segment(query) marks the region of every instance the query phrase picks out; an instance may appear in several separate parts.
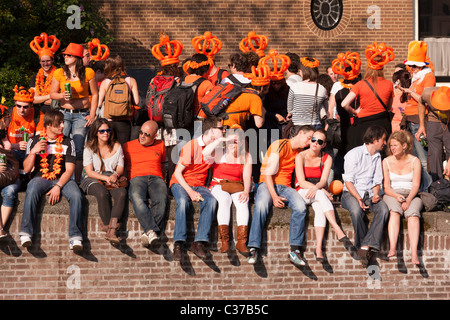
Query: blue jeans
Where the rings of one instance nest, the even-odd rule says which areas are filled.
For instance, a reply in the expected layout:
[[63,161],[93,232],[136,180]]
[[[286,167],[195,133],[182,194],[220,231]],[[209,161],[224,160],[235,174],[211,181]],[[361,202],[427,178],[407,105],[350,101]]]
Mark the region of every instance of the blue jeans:
[[364,220],[366,214],[361,208],[357,199],[351,195],[348,191],[344,191],[341,198],[342,207],[346,209],[350,212],[354,231],[355,233],[355,247],[359,248],[362,246],[368,246],[373,249],[380,250],[384,231],[384,227],[388,220],[389,216],[389,210],[383,199],[374,204],[371,200],[367,200],[366,203],[374,214],[373,220],[369,228]]
[[[202,186],[200,187],[192,187],[192,189],[201,194],[201,195],[204,200],[200,202],[200,215],[198,223],[197,232],[194,241],[197,242],[209,242],[210,230],[217,206],[217,201],[207,188]],[[186,221],[187,215],[191,211],[192,201],[183,187],[179,184],[176,183],[171,186],[171,190],[177,204],[176,211],[174,233],[174,242],[180,241],[185,242],[187,238],[187,225]]]
[[428,189],[432,182],[432,178],[427,169],[428,167],[428,154],[427,149],[425,149],[419,141],[415,138],[415,134],[416,134],[419,128],[419,124],[414,123],[410,122],[409,127],[410,131],[413,136],[413,152],[415,156],[419,158],[422,167],[421,174],[421,180],[420,191],[428,192]]
[[9,207],[11,208],[15,206],[15,202],[16,198],[21,186],[21,180],[19,177],[16,182],[5,187],[1,190],[1,194],[3,199],[2,205],[5,207]]
[[[55,180],[48,180],[41,177],[37,177],[30,180],[27,187],[20,230],[20,235],[32,236],[35,223],[35,219],[40,199],[51,189],[58,183],[59,179]],[[61,190],[61,194],[69,201],[69,240],[82,240],[82,197],[81,192],[77,184],[73,180],[69,180]]]
[[[145,233],[151,230],[155,231],[159,235],[164,229],[164,221],[168,200],[168,196],[167,187],[164,181],[158,176],[149,175],[147,176],[137,176],[130,180],[129,191],[129,197],[132,203],[137,218]],[[150,208],[148,205],[147,198],[149,197],[151,201]]]
[[[305,236],[305,228],[306,204],[298,192],[294,189],[287,186],[275,184],[275,190],[278,195],[287,199],[287,205],[291,210],[289,242],[290,245],[301,246],[304,244]],[[266,184],[264,182],[259,184],[255,198],[255,203],[253,213],[252,222],[250,230],[248,246],[260,249],[262,233],[266,220],[268,214],[273,204],[272,199]]]
[[76,153],[76,157],[79,161],[83,159],[83,154],[85,142],[85,138],[89,128],[85,126],[87,122],[85,119],[86,116],[90,114],[89,111],[78,113],[72,113],[66,109],[62,108],[60,110],[64,115],[64,125],[63,134],[73,139],[75,146]]

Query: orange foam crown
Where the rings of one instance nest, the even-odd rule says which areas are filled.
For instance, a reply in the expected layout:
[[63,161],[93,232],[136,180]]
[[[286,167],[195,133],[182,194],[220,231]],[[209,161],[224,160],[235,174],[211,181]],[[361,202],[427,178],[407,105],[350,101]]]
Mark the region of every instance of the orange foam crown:
[[31,88],[27,91],[23,86],[19,87],[16,85],[13,90],[15,92],[14,99],[15,101],[28,102],[33,102],[34,100],[34,96],[35,92],[34,89]]
[[[348,52],[344,53],[339,53],[336,59],[332,61],[332,69],[334,73],[341,75],[348,80],[352,80],[356,78],[360,74],[361,61],[359,53],[355,52]],[[351,66],[351,71],[346,71],[344,70]]]
[[251,84],[255,86],[265,86],[270,84],[271,76],[272,78],[271,70],[269,66],[265,64],[264,65],[260,64],[259,63],[258,67],[252,66],[251,70],[253,71],[250,73],[246,73],[243,75],[247,78],[251,79]]
[[[45,33],[41,33],[40,36],[36,36],[30,43],[30,47],[39,57],[40,58],[43,56],[48,56],[53,57],[55,52],[59,49],[60,45],[60,41],[53,35],[49,36]],[[43,43],[43,46],[41,47],[40,43]],[[49,44],[50,42],[51,46],[49,48]]]
[[214,57],[222,48],[222,41],[215,36],[213,36],[211,32],[207,31],[203,35],[194,37],[192,40],[192,45],[197,53],[201,53],[209,57],[215,58]]
[[[88,43],[89,52],[91,57],[91,60],[99,61],[100,60],[106,60],[110,54],[110,52],[109,48],[105,44],[101,44],[99,39],[95,38],[93,40]],[[97,51],[96,55],[93,55],[93,51],[97,47]]]
[[[153,46],[151,51],[153,56],[160,61],[162,67],[163,66],[179,63],[179,57],[181,54],[183,47],[182,43],[177,40],[170,40],[168,34],[167,36],[163,31],[160,36],[160,43]],[[160,51],[163,46],[166,52],[166,56]],[[172,48],[173,45],[173,50]]]
[[264,35],[256,35],[254,31],[252,31],[248,33],[248,37],[241,40],[239,47],[240,50],[245,53],[248,52],[253,51],[257,53],[259,57],[264,57],[265,55],[264,50],[265,50],[267,46],[269,41],[267,37]]
[[[277,51],[272,49],[271,51],[270,49],[268,56],[266,56],[260,59],[259,62],[260,65],[269,65],[266,63],[270,60],[271,60],[273,65],[273,69],[271,71],[271,80],[275,81],[284,79],[284,73],[288,68],[291,62],[290,58],[286,55],[282,55],[282,54],[279,55]],[[281,63],[280,67],[278,67],[278,61]]]
[[[378,44],[374,41],[373,44],[366,47],[365,51],[365,55],[367,59],[367,63],[369,68],[376,70],[380,70],[388,63],[394,60],[395,56],[392,47],[388,47],[385,43]],[[378,62],[374,60],[377,56],[381,57],[381,61]]]

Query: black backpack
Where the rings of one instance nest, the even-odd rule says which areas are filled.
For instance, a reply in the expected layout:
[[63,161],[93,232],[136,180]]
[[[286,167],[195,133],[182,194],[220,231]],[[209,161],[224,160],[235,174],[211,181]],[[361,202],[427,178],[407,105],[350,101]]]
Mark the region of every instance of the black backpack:
[[335,119],[327,119],[328,127],[326,134],[327,138],[327,141],[328,145],[339,150],[342,146],[341,129],[341,125],[339,120]]
[[450,202],[450,181],[449,181],[445,179],[440,179],[436,181],[435,181],[430,185],[429,189],[429,193],[430,193],[437,199],[438,205],[444,205]]
[[202,77],[192,83],[188,84],[183,81],[165,94],[165,99],[163,109],[164,128],[181,128],[188,129],[192,127],[194,122],[194,99],[197,88],[205,79]]

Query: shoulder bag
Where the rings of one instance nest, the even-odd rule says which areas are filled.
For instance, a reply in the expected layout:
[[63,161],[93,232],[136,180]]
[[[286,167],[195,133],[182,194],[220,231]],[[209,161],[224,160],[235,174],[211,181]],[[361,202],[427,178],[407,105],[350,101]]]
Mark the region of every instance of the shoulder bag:
[[392,111],[388,110],[387,106],[385,104],[374,89],[371,85],[367,80],[364,80],[364,81],[369,87],[375,95],[378,100],[384,108],[385,109],[389,116],[391,122],[395,114]]

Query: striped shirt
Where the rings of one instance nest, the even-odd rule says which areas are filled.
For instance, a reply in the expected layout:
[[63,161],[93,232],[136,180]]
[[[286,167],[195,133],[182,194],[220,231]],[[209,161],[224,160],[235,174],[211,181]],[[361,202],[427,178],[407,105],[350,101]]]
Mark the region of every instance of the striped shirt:
[[303,81],[294,83],[290,87],[287,104],[287,109],[288,113],[292,114],[292,120],[294,125],[320,125],[320,119],[319,112],[322,108],[326,112],[328,108],[328,98],[326,89],[321,85],[319,84],[316,107],[315,111],[313,114],[314,101],[317,84]]

